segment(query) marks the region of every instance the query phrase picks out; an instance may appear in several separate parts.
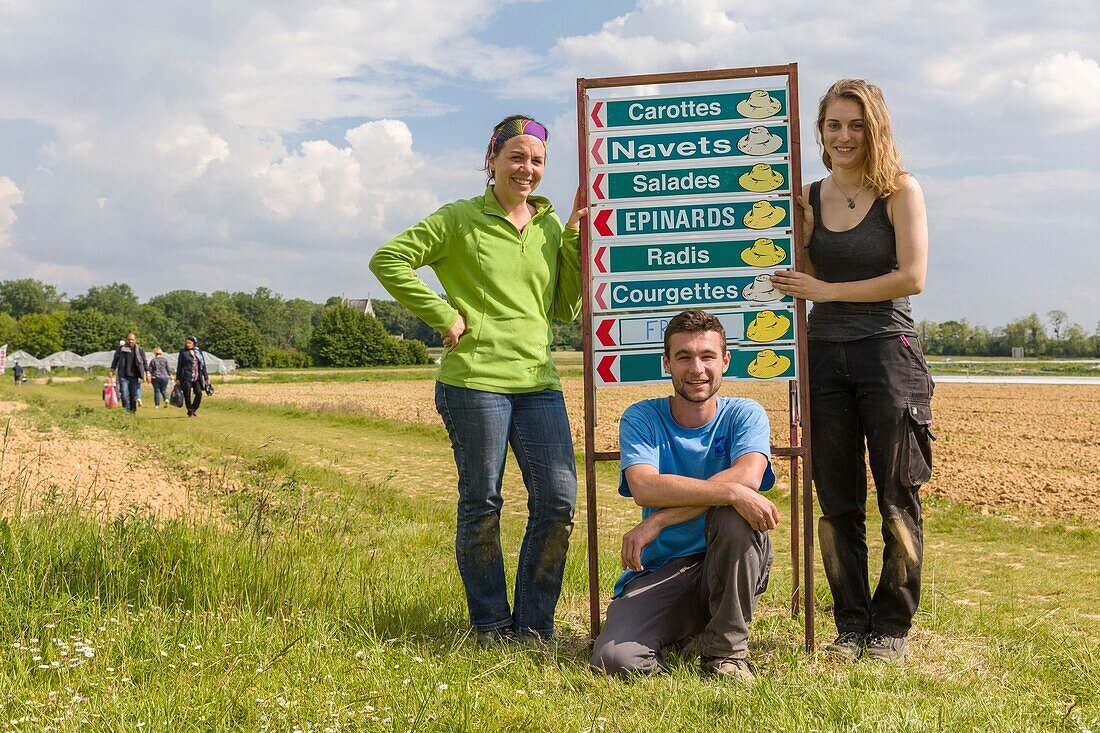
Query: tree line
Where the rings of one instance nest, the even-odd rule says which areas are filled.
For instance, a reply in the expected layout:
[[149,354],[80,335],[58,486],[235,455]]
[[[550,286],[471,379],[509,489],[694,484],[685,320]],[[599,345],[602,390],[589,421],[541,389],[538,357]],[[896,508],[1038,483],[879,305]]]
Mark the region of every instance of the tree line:
[[941,322],[920,321],[916,326],[926,354],[961,356],[1011,356],[1014,348],[1022,348],[1026,357],[1100,357],[1100,321],[1091,335],[1079,324],[1071,322],[1064,310],[1050,310],[1045,321],[1034,313],[1011,321],[1006,325],[989,329],[980,325],[970,325],[966,319]]
[[[343,299],[335,295],[322,303],[285,298],[262,286],[251,292],[216,292],[208,294],[190,290],[173,290],[141,303],[130,285],[121,283],[93,287],[71,299],[50,284],[29,278],[0,281],[0,343],[42,357],[63,349],[82,354],[113,349],[129,330],[136,331],[142,344],[171,351],[181,348],[186,335],[197,336],[203,349],[246,367],[360,366],[428,363],[428,347],[441,347],[440,334],[393,300],[373,300],[374,316],[340,306]],[[1014,347],[1022,347],[1027,357],[1100,357],[1100,322],[1091,335],[1061,310],[1051,310],[1045,320],[1033,313],[992,329],[959,320],[940,322],[922,321],[916,324],[927,354],[961,356],[1011,356]],[[553,322],[553,349],[581,349],[580,319],[568,323]]]
[[188,290],[176,290],[152,297],[142,304],[129,284],[119,283],[94,287],[70,299],[51,284],[27,278],[0,281],[0,344],[9,343],[9,351],[22,350],[40,358],[62,350],[83,354],[114,349],[129,331],[134,331],[147,349],[158,346],[167,351],[179,350],[187,336],[196,336],[202,349],[247,367],[362,366],[429,363],[427,344],[416,335],[432,336],[420,330],[407,334],[403,324],[410,323],[411,313],[394,303],[383,306],[387,321],[341,305],[341,297],[332,297],[322,304],[300,299],[286,299],[263,286],[252,292],[217,292],[209,294]]

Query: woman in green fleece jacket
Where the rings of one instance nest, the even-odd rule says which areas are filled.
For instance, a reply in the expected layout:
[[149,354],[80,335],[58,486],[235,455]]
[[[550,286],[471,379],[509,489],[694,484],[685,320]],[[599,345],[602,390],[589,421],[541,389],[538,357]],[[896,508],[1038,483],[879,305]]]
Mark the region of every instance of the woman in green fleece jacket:
[[[509,640],[544,641],[553,635],[554,610],[560,593],[577,492],[573,444],[561,388],[550,354],[552,318],[573,321],[580,311],[579,225],[585,211],[579,191],[572,213],[564,229],[548,199],[532,194],[542,180],[549,132],[528,116],[511,116],[495,126],[485,156],[488,186],[481,196],[448,204],[384,244],[371,259],[370,269],[394,298],[442,334],[444,350],[437,379],[435,404],[449,433],[458,471],[456,555],[467,598],[471,622],[481,646]],[[509,444],[519,464],[528,494],[529,517],[520,553],[512,607],[508,600],[499,530],[502,476]],[[433,268],[448,297],[442,300],[414,272],[423,265]]]

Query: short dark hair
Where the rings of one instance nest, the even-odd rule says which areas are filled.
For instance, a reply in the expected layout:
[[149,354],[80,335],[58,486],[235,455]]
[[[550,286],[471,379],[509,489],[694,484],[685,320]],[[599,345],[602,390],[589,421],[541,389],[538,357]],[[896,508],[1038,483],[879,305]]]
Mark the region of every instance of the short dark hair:
[[669,321],[664,333],[664,354],[666,358],[671,358],[670,347],[670,341],[672,336],[678,333],[716,332],[720,335],[722,353],[726,353],[726,335],[724,327],[719,319],[712,314],[702,310],[687,310],[676,315]]

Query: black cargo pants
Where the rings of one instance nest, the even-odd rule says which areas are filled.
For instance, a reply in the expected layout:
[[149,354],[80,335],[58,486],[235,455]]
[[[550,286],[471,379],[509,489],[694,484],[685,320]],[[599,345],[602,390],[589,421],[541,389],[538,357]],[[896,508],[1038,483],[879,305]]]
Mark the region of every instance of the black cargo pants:
[[[934,387],[917,338],[894,336],[845,342],[809,341],[813,477],[822,513],[819,528],[822,559],[834,601],[834,617],[838,632],[877,632],[895,636],[907,635],[919,602],[924,533],[918,488],[931,476],[931,398]],[[865,513],[867,492],[864,444],[876,488],[884,543],[882,571],[872,598],[869,585]]]

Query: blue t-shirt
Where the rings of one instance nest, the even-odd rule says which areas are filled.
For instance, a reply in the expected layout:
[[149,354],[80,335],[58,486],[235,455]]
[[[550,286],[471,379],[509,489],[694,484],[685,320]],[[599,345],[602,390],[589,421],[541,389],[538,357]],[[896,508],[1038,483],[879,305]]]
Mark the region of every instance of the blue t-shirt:
[[[750,452],[760,453],[769,459],[759,488],[764,492],[774,486],[775,478],[770,459],[770,431],[768,417],[763,407],[752,399],[718,397],[716,416],[708,423],[698,428],[686,428],[678,424],[671,415],[669,397],[643,401],[630,406],[620,420],[620,495],[632,497],[624,470],[635,465],[652,465],[662,474],[671,474],[704,480],[731,467],[736,460]],[[615,585],[614,597],[618,597],[627,583],[638,576],[658,569],[673,559],[705,553],[705,513],[691,520],[663,528],[656,539],[641,552],[643,571],[626,570]],[[659,509],[643,506],[642,517],[647,517]]]

